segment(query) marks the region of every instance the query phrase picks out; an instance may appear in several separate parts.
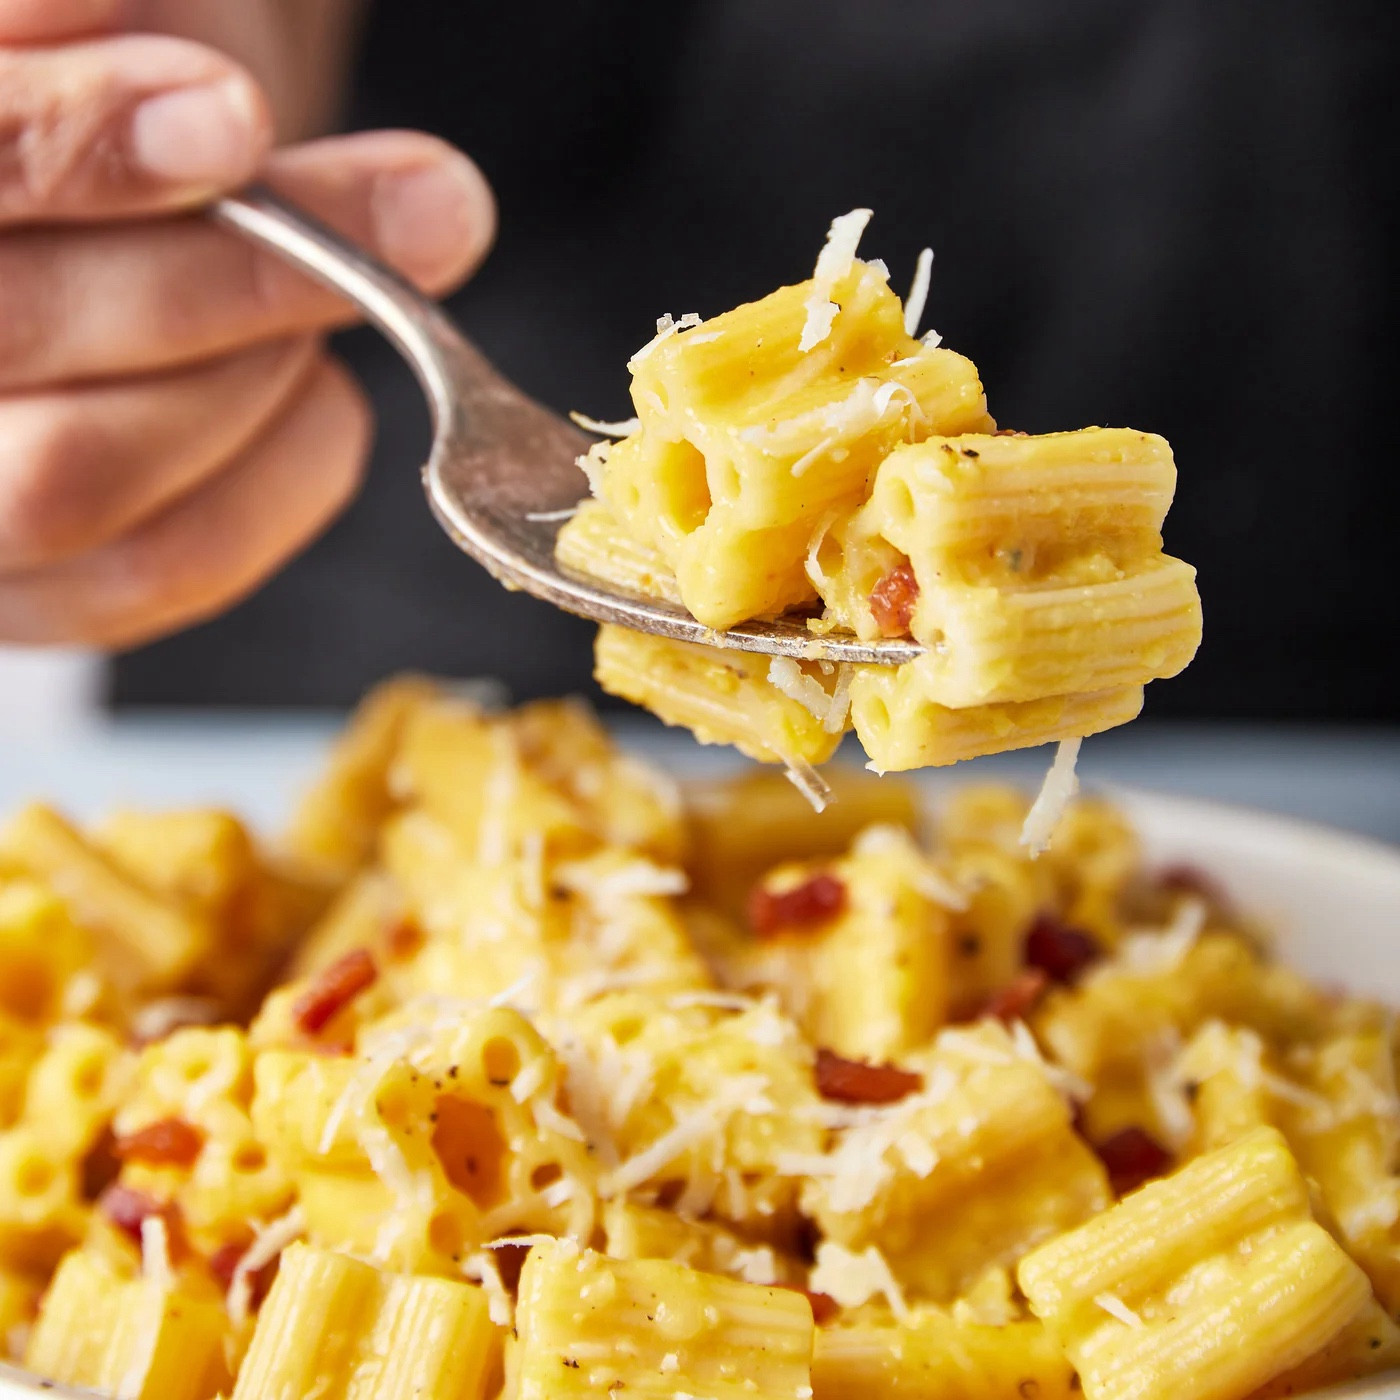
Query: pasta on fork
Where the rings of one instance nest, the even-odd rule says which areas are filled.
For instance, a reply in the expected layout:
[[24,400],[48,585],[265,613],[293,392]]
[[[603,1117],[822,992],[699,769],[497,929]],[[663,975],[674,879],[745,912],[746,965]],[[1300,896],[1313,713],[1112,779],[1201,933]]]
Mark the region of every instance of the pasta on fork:
[[975,366],[930,335],[915,339],[923,292],[901,307],[882,264],[855,256],[868,210],[835,219],[813,278],[716,317],[662,318],[657,336],[629,362],[635,418],[580,459],[593,492],[559,534],[558,561],[620,587],[680,602],[715,630],[792,611],[804,616],[815,640],[838,627],[864,638],[911,636],[925,648],[920,658],[897,667],[761,657],[601,627],[595,663],[602,687],[693,731],[704,742],[732,744],[753,758],[802,771],[829,758],[845,732],[854,728],[876,771],[905,770],[1095,733],[1135,718],[1146,682],[1178,674],[1200,644],[1201,618],[1193,568],[1163,553],[1161,530],[1176,484],[1172,452],[1161,437],[1125,429],[1090,428],[1035,436],[996,428]]

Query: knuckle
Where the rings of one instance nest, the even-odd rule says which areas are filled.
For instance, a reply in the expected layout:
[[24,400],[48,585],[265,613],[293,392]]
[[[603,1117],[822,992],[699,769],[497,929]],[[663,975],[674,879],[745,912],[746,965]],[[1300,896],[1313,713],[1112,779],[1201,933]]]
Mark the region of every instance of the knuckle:
[[179,170],[150,165],[134,142],[134,119],[149,98],[228,83],[240,92],[240,119],[248,175],[270,139],[270,120],[262,94],[246,71],[212,48],[180,37],[154,34],[125,34],[58,46],[0,50],[0,215],[18,220],[89,215],[136,200],[147,204],[166,180],[177,186],[188,183]]
[[102,541],[110,509],[106,486],[111,474],[111,444],[100,423],[41,409],[5,433],[6,449],[0,460],[0,551],[12,562],[38,566],[85,552]]
[[108,170],[116,159],[115,138],[110,128],[111,84],[84,82],[76,76],[64,75],[48,58],[8,55],[0,60],[0,197],[0,211],[22,214],[54,206],[58,192],[76,181],[85,172]]

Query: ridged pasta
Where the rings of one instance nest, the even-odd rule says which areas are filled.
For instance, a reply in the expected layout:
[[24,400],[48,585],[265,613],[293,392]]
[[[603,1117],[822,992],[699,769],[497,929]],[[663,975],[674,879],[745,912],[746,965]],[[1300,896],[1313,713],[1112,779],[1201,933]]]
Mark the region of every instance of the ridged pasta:
[[299,1400],[309,1395],[341,1400],[484,1400],[499,1360],[500,1336],[489,1315],[489,1304],[482,1291],[462,1282],[385,1273],[346,1256],[294,1244],[285,1252],[279,1274],[240,1369],[232,1400]]
[[851,722],[878,772],[954,763],[964,758],[1093,734],[1135,718],[1146,682],[1176,675],[1195,655],[1203,628],[1194,568],[1163,553],[1161,529],[1177,483],[1172,450],[1161,437],[1128,429],[1098,427],[1040,435],[995,430],[975,366],[952,351],[910,337],[883,265],[855,259],[849,235],[836,226],[814,278],[707,320],[660,323],[657,337],[629,362],[636,416],[622,440],[596,444],[581,461],[593,493],[559,534],[560,565],[634,592],[681,602],[701,624],[717,630],[784,613],[805,618],[815,640],[843,628],[866,640],[907,635],[923,645],[922,655],[897,667],[855,666],[840,681],[841,714],[830,708],[838,684],[824,684],[811,668],[622,635],[612,626],[600,633],[595,674],[603,688],[695,731],[704,743],[730,743],[759,760],[819,763],[835,749],[799,712],[803,693],[830,735],[844,730],[847,687]]
[[848,856],[821,866],[785,865],[776,867],[756,888],[781,894],[820,874],[836,879],[845,890],[845,907],[830,920],[796,931],[795,936],[769,939],[728,962],[727,977],[751,989],[773,989],[800,1027],[816,1043],[849,1057],[886,1060],[923,1046],[947,1019],[951,996],[951,909],[964,901],[961,889],[930,863],[901,828],[868,827]]
[[818,1330],[812,1372],[813,1400],[911,1400],[936,1395],[941,1400],[996,1400],[1008,1396],[1032,1397],[1036,1400],[1069,1400],[1076,1390],[1072,1367],[1039,1322],[1027,1321],[995,1326],[960,1321],[939,1310],[923,1307],[901,1322],[885,1320],[854,1323]]
[[858,667],[850,688],[852,723],[877,772],[895,772],[930,766],[946,766],[971,758],[1099,732],[1130,721],[1141,711],[1144,696],[1140,686],[1087,694],[1056,695],[1040,699],[952,708],[931,700],[920,669],[922,660],[897,668]]
[[564,1242],[534,1246],[522,1272],[517,1320],[519,1347],[513,1391],[516,1400],[563,1400],[620,1391],[654,1400],[673,1400],[677,1394],[702,1395],[716,1400],[741,1400],[756,1395],[768,1400],[808,1400],[813,1339],[813,1312],[800,1292],[736,1282],[663,1260],[615,1260]]
[[1373,1306],[1366,1276],[1311,1218],[1306,1184],[1280,1134],[1261,1128],[1130,1196],[1113,1209],[1022,1259],[1017,1275],[1032,1308],[1064,1346],[1092,1399],[1192,1400],[1247,1394],[1320,1351]]
[[230,1383],[224,1346],[230,1326],[218,1298],[192,1296],[155,1279],[123,1277],[80,1249],[67,1255],[58,1267],[28,1345],[26,1365],[52,1379],[97,1390],[124,1400],[204,1400]]
[[620,526],[610,509],[600,500],[591,498],[581,501],[575,514],[559,531],[555,556],[562,567],[603,580],[623,590],[676,603],[682,601],[674,573],[656,549],[640,540]]
[[157,992],[176,984],[210,948],[211,934],[207,921],[164,900],[124,872],[53,810],[35,803],[15,816],[0,832],[0,859],[49,884],[59,875],[57,893],[76,922],[89,929],[97,945],[97,957],[104,974],[123,986]]
[[1101,1211],[1110,1199],[1102,1166],[1071,1128],[1069,1108],[1042,1066],[999,1027],[988,1024],[975,1029],[942,1031],[931,1049],[906,1062],[921,1072],[922,1089],[886,1110],[840,1132],[825,1164],[812,1164],[801,1202],[828,1238],[853,1251],[875,1246],[899,1278],[933,1301],[951,1301],[990,1266],[1012,1263],[1030,1248]]
[[[649,708],[667,723],[691,729],[702,743],[731,744],[758,761],[822,763],[834,753],[846,728],[844,718],[833,730],[807,706],[769,684],[770,661],[767,657],[736,651],[724,651],[604,625],[599,631],[595,652],[596,675],[605,689]],[[808,680],[824,694],[829,683],[811,663],[803,668]]]

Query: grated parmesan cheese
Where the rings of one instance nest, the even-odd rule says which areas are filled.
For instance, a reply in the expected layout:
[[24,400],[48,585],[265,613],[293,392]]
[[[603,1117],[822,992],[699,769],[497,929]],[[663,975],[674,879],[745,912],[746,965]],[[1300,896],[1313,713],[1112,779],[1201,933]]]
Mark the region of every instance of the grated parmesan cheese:
[[140,1221],[140,1233],[142,1278],[163,1293],[167,1291],[174,1285],[170,1260],[168,1228],[164,1217],[157,1213],[152,1213]]
[[574,1198],[575,1192],[575,1182],[566,1176],[544,1188],[540,1193],[540,1199],[547,1208],[555,1209],[565,1204]]
[[1118,952],[1116,962],[1120,969],[1136,975],[1166,975],[1176,970],[1195,944],[1205,925],[1207,908],[1203,900],[1192,897],[1182,901],[1170,925],[1159,932],[1135,932],[1125,938]]
[[1307,1089],[1282,1075],[1260,1067],[1260,1084],[1270,1095],[1307,1111],[1311,1120],[1308,1126],[1315,1131],[1324,1130],[1336,1126],[1336,1115],[1330,1102],[1322,1095]]
[[622,1195],[639,1186],[691,1148],[703,1142],[718,1130],[722,1114],[718,1105],[710,1103],[681,1118],[647,1147],[621,1163],[611,1171],[600,1185],[600,1195],[605,1197]]
[[571,421],[587,431],[603,436],[616,438],[625,437],[639,430],[642,426],[639,418],[635,417],[623,420],[613,421],[597,420],[576,411],[570,411],[568,415]]
[[808,468],[834,447],[839,440],[839,435],[834,434],[818,441],[816,445],[811,448],[794,461],[790,469],[791,474],[794,478],[798,478],[805,474]]
[[831,580],[819,563],[819,554],[829,532],[839,515],[839,511],[833,510],[827,513],[819,523],[810,543],[806,558],[805,573],[819,593],[829,588]]
[[102,998],[104,987],[102,980],[91,970],[81,970],[71,977],[63,989],[61,1001],[61,1014],[66,1019],[83,1019],[90,1014]]
[[674,968],[666,965],[644,966],[616,969],[604,968],[575,974],[565,979],[559,993],[560,1008],[568,1010],[582,1006],[612,992],[630,990],[666,982],[674,975]]
[[827,1240],[817,1245],[815,1266],[811,1270],[809,1283],[812,1290],[828,1294],[843,1308],[858,1308],[875,1297],[884,1296],[897,1321],[907,1321],[909,1309],[899,1284],[880,1250],[873,1243],[858,1254],[833,1241]]
[[516,1246],[554,1245],[557,1241],[557,1237],[544,1233],[503,1236],[489,1240],[482,1247],[487,1250]]
[[785,776],[801,794],[816,813],[824,812],[834,798],[830,787],[806,760],[793,756],[784,756]]
[[[190,1025],[213,1025],[220,1020],[220,1010],[217,1003],[209,998],[189,996],[172,996],[153,1000],[140,1007],[131,1018],[131,1036],[139,1042],[151,1042],[163,1039],[179,1027]],[[65,1014],[70,1014],[65,1004]]]
[[1075,738],[1060,741],[1056,754],[1039,793],[1027,814],[1020,836],[1020,844],[1028,849],[1033,857],[1037,857],[1047,849],[1054,831],[1065,814],[1068,805],[1078,791],[1078,779],[1075,770],[1082,739]]
[[[627,367],[635,371],[635,366],[650,354],[658,345],[681,331],[702,325],[702,320],[698,313],[685,313],[677,319],[666,313],[656,320],[656,335],[631,358]],[[664,412],[664,405],[659,406]]]
[[647,860],[639,858],[600,872],[597,861],[581,860],[560,865],[555,873],[555,883],[572,893],[583,895],[599,906],[612,905],[624,899],[646,897],[671,897],[685,894],[690,887],[686,872],[677,867],[664,867]]
[[514,1009],[520,1009],[519,1004],[527,992],[532,991],[540,976],[538,969],[532,969],[516,981],[489,998],[486,1004],[490,1008],[510,1007]]
[[804,708],[826,728],[831,709],[831,697],[818,681],[804,672],[798,662],[788,656],[774,656],[770,662],[767,679],[772,686]]
[[1106,1313],[1130,1328],[1143,1328],[1145,1324],[1141,1316],[1132,1309],[1114,1294],[1105,1292],[1095,1296],[1093,1302]]
[[831,293],[852,268],[861,236],[872,215],[870,209],[857,209],[832,220],[826,242],[815,264],[812,290],[806,303],[806,317],[799,340],[799,351],[807,352],[826,339],[830,334],[838,308],[831,300]]
[[1012,1046],[1017,1058],[1035,1066],[1042,1072],[1050,1083],[1062,1096],[1079,1103],[1087,1102],[1093,1093],[1093,1085],[1063,1066],[1046,1059],[1032,1033],[1024,1021],[1017,1019],[1010,1028]]
[[675,994],[667,998],[667,1005],[674,1009],[684,1009],[692,1007],[704,1007],[722,1010],[747,1011],[755,1008],[758,1004],[752,995],[736,992],[703,990]]
[[1191,1139],[1195,1129],[1195,1115],[1185,1088],[1185,1080],[1179,1069],[1180,1037],[1172,1030],[1147,1048],[1145,1072],[1146,1086],[1157,1122],[1156,1126],[1165,1145],[1175,1153],[1180,1153]]
[[605,1171],[617,1166],[619,1154],[611,1133],[609,1107],[616,1102],[617,1085],[613,1085],[614,1094],[611,1099],[604,1087],[604,1078],[597,1070],[581,1039],[566,1027],[560,1027],[553,1038],[555,1053],[564,1068],[571,1112],[574,1119],[584,1130],[587,1141],[597,1156],[601,1168]]
[[831,696],[827,717],[822,721],[825,732],[834,734],[844,731],[850,710],[850,688],[854,673],[854,669],[851,665],[843,663],[837,667],[837,681]]
[[253,1242],[237,1263],[230,1281],[225,1303],[235,1328],[240,1328],[246,1323],[250,1311],[253,1276],[280,1255],[283,1250],[302,1236],[307,1228],[301,1205],[297,1205],[256,1233]]
[[924,311],[930,284],[933,255],[932,248],[925,247],[919,252],[909,293],[904,306],[904,327],[907,335],[913,337],[917,335],[917,328]]
[[[752,1117],[775,1112],[775,1106],[764,1092],[769,1085],[762,1074],[737,1074],[730,1077],[710,1101],[678,1119],[648,1146],[616,1166],[603,1179],[598,1192],[604,1198],[621,1195],[640,1186],[687,1151],[712,1139],[717,1158],[723,1153],[725,1125],[736,1111]],[[687,1192],[700,1188],[693,1179],[687,1186]],[[717,1161],[712,1174],[718,1179],[721,1164]]]
[[548,1075],[548,1061],[545,1056],[540,1055],[521,1068],[511,1082],[509,1090],[514,1101],[522,1104],[531,1098],[543,1085]]
[[460,1265],[463,1275],[483,1289],[487,1297],[489,1318],[496,1326],[509,1329],[514,1327],[514,1300],[504,1283],[494,1254],[489,1247],[467,1257]]
[[574,1119],[563,1113],[552,1103],[545,1099],[541,1098],[531,1102],[531,1110],[537,1125],[542,1132],[551,1131],[564,1138],[580,1142],[586,1142],[586,1134]]
[[576,456],[575,463],[585,475],[591,495],[597,498],[600,494],[604,470],[607,464],[612,444],[609,440],[594,444],[587,453]]
[[739,1248],[734,1251],[732,1258],[725,1260],[727,1270],[744,1282],[762,1286],[772,1286],[779,1282],[776,1254],[770,1246],[756,1246],[751,1248]]

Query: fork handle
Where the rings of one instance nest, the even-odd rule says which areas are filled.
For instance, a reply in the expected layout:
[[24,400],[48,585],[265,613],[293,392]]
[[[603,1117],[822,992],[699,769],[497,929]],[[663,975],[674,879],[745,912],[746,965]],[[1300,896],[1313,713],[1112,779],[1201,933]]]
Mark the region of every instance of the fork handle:
[[255,185],[234,196],[221,197],[207,211],[214,221],[273,253],[352,302],[392,342],[412,368],[427,397],[436,433],[443,430],[461,410],[463,379],[493,377],[495,372],[438,306],[391,269],[302,210],[288,203],[265,186]]

